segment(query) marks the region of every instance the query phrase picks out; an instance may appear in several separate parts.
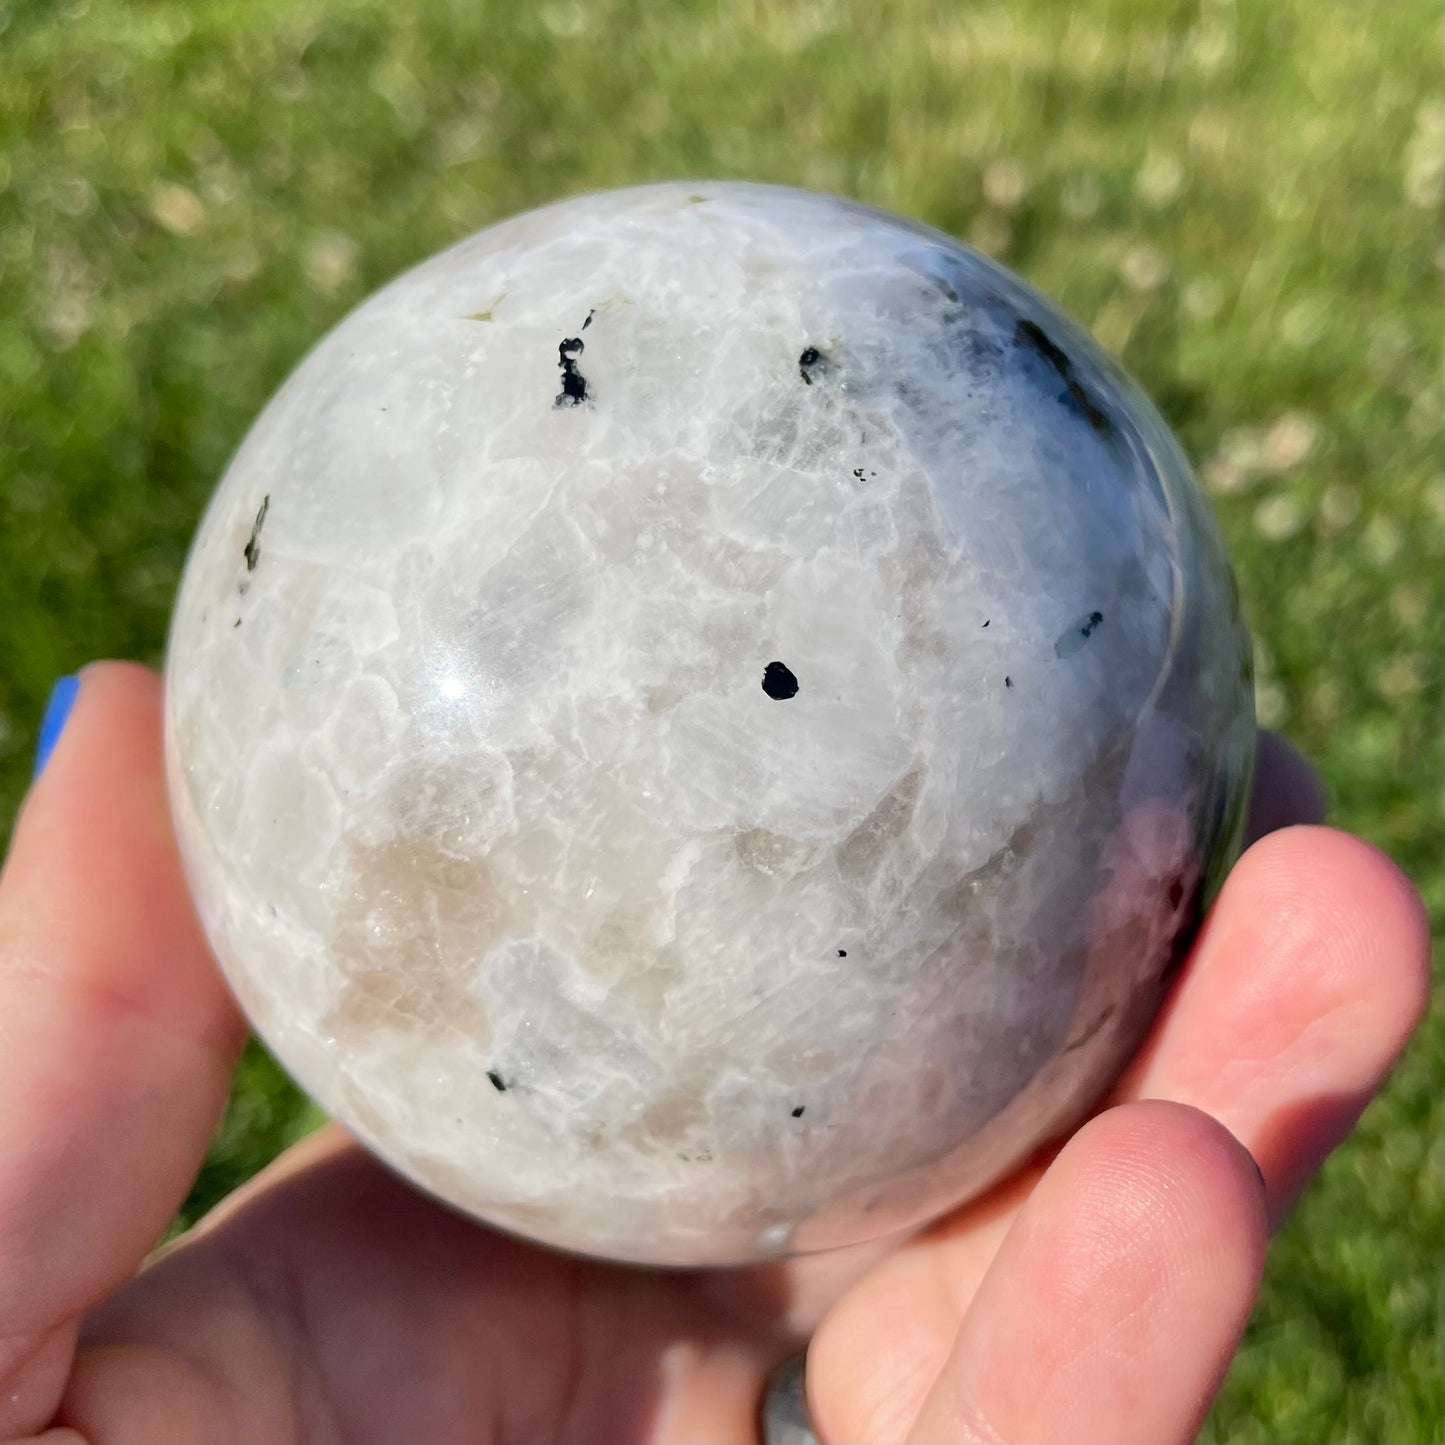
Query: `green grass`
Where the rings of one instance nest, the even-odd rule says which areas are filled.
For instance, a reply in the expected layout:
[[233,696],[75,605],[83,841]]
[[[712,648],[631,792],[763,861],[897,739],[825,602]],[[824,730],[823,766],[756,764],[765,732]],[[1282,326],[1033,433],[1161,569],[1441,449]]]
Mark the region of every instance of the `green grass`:
[[[460,0],[447,4],[11,0],[0,8],[0,810],[8,818],[25,788],[37,721],[52,678],[102,654],[158,660],[176,579],[198,511],[249,421],[310,342],[386,276],[490,220],[575,190],[666,176],[748,176],[846,192],[929,220],[995,252],[1092,326],[1157,398],[1210,483],[1260,641],[1260,711],[1320,761],[1339,824],[1377,841],[1413,874],[1441,925],[1442,745],[1441,155],[1440,19],[1431,0],[1029,0],[708,0]],[[1436,1441],[1442,1438],[1442,1024],[1438,989],[1432,1018],[1389,1087],[1282,1232],[1248,1341],[1205,1433],[1210,1440]],[[243,1065],[232,1109],[189,1208],[211,1203],[313,1121],[290,1087],[258,1051]]]

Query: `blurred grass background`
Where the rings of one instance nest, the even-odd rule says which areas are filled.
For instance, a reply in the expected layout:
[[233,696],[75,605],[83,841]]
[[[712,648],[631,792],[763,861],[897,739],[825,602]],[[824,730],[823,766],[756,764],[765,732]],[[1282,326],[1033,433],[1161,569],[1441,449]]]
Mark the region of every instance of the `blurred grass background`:
[[[451,4],[10,0],[0,4],[0,817],[9,820],[26,786],[37,724],[52,679],[99,655],[160,659],[169,608],[190,533],[229,454],[269,394],[312,341],[383,279],[473,228],[568,192],[665,176],[753,177],[848,193],[933,222],[1008,262],[1089,324],[1151,391],[1198,464],[1232,544],[1259,644],[1260,712],[1319,760],[1339,823],[1383,845],[1421,884],[1440,937],[1442,817],[1442,187],[1441,20],[1434,0],[856,0],[454,0]],[[1246,1345],[1204,1434],[1207,1440],[1426,1441],[1442,1439],[1442,1033],[1439,989],[1431,1019],[1391,1084],[1281,1234]],[[316,1121],[267,1058],[253,1049],[187,1214],[202,1210]]]

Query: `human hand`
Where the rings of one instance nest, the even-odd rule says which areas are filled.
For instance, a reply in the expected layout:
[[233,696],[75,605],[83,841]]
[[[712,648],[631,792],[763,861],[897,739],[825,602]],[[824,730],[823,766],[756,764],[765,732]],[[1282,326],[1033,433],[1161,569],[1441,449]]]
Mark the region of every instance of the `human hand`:
[[751,1440],[768,1372],[809,1338],[808,1397],[820,1434],[831,1440],[1186,1440],[1196,1429],[1235,1349],[1257,1286],[1270,1227],[1376,1092],[1425,1005],[1429,939],[1409,881],[1371,846],[1308,822],[1319,809],[1309,772],[1277,740],[1263,738],[1252,832],[1268,833],[1236,866],[1143,1050],[1100,1113],[1055,1154],[913,1238],[758,1269],[654,1273],[556,1255],[464,1220],[409,1189],[332,1126],[292,1150],[144,1268],[141,1261],[185,1195],[224,1102],[244,1027],[210,959],[180,874],[164,791],[158,679],[139,667],[108,663],[88,670],[65,734],[21,813],[0,892],[0,1439],[187,1441]]

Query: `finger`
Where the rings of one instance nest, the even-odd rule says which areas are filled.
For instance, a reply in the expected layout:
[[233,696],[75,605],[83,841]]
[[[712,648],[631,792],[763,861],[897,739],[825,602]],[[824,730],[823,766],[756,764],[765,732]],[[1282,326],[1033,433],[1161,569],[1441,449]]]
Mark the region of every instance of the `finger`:
[[0,1438],[42,1429],[57,1399],[78,1316],[127,1278],[161,1233],[189,1186],[222,1105],[243,1026],[212,964],[188,900],[170,827],[163,773],[160,686],[152,672],[122,663],[87,668],[66,729],[23,809],[0,883],[0,1275]]
[[[1276,1220],[1314,1169],[1345,1135],[1399,1052],[1424,1007],[1428,988],[1428,936],[1419,900],[1405,877],[1376,850],[1345,835],[1321,828],[1292,828],[1273,834],[1250,849],[1231,874],[1164,1013],[1116,1091],[1115,1102],[1162,1097],[1196,1107],[1220,1119],[1261,1163]],[[820,1394],[837,1394],[858,1438],[898,1438],[945,1355],[956,1324],[1041,1170],[1037,1165],[905,1245],[841,1299],[817,1330],[809,1356],[809,1379]]]
[[1252,794],[1245,830],[1246,840],[1251,843],[1271,832],[1295,824],[1321,824],[1326,816],[1325,794],[1317,774],[1308,762],[1279,734],[1263,730],[1258,734]]
[[[897,1260],[898,1292],[885,1298],[900,1303],[899,1315],[882,1332],[899,1347],[887,1349],[884,1359],[896,1362],[899,1373],[895,1380],[875,1367],[852,1381],[853,1387],[874,1392],[881,1414],[871,1435],[882,1439],[890,1433],[882,1426],[907,1418],[901,1411],[913,1407],[937,1365],[937,1347],[928,1361],[905,1345],[914,1338],[938,1340],[953,1327],[962,1306],[1006,1232],[1015,1212],[1043,1169],[1034,1166],[967,1212],[967,1230],[975,1263],[966,1279],[939,1272],[926,1252],[918,1256],[907,1252]],[[1324,815],[1324,794],[1312,766],[1276,732],[1260,731],[1246,838],[1253,840],[1269,832],[1298,823],[1318,822]],[[851,1272],[829,1268],[823,1279],[824,1289],[812,1291],[808,1298],[816,1313],[803,1318],[820,1319],[827,1308],[875,1259],[861,1256]]]
[[838,1301],[821,1322],[808,1349],[806,1372],[810,1410],[827,1440],[903,1440],[947,1358],[960,1323],[993,1257],[1044,1171],[1032,1165],[990,1193],[903,1244]]
[[948,1359],[926,1398],[908,1438],[920,1441],[1158,1441],[1191,1439],[1221,1381],[1247,1319],[1263,1268],[1267,1226],[1258,1176],[1246,1151],[1216,1122],[1196,1110],[1158,1103],[1127,1106],[1098,1117],[1073,1137],[1015,1220],[965,1316]]
[[1251,848],[1229,879],[1196,947],[1191,963],[1145,1047],[1120,1084],[1119,1099],[1164,1098],[1190,1104],[1216,1116],[1250,1150],[1265,1172],[1272,1215],[1277,1221],[1330,1151],[1343,1140],[1393,1064],[1428,1004],[1429,928],[1418,894],[1402,872],[1370,844],[1329,829],[1298,827],[1273,833]]

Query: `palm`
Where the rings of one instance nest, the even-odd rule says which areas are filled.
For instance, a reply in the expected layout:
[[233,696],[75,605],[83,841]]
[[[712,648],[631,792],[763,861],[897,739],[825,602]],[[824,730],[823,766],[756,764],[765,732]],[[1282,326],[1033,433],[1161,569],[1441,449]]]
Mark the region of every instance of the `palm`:
[[[154,1439],[528,1440],[736,1439],[751,1432],[763,1374],[798,1340],[787,1324],[793,1282],[783,1269],[711,1274],[647,1273],[568,1258],[477,1227],[408,1189],[334,1130],[296,1152],[189,1246],[163,1259],[91,1326],[113,1351],[98,1351],[71,1397],[75,1406],[120,1437]],[[126,1360],[124,1380],[114,1369],[114,1343],[144,1344],[147,1358]],[[175,1377],[189,1375],[185,1414],[175,1411]],[[130,1413],[112,1417],[124,1383]],[[158,1382],[155,1389],[140,1388],[142,1370]]]
[[[0,1327],[0,1438],[68,1425],[90,1440],[748,1440],[769,1370],[809,1339],[809,1399],[822,1434],[841,1439],[1188,1438],[1218,1384],[1253,1299],[1267,1230],[1376,1088],[1423,1006],[1425,942],[1418,906],[1401,875],[1365,845],[1319,828],[1287,829],[1253,851],[1234,874],[1159,1024],[1111,1103],[1058,1154],[911,1240],[750,1271],[653,1273],[566,1258],[478,1227],[413,1193],[333,1129],[300,1146],[137,1277],[134,1265],[185,1189],[223,1096],[241,1029],[189,913],[164,815],[154,679],[137,669],[104,667],[89,675],[75,716],[22,820],[0,893]],[[1271,744],[1255,830],[1309,815],[1298,768]]]
[[[955,1307],[971,1297],[1006,1224],[1035,1179],[1032,1172],[897,1252],[881,1245],[776,1266],[705,1272],[650,1272],[571,1258],[478,1227],[411,1190],[334,1129],[299,1147],[92,1319],[70,1392],[69,1415],[88,1436],[152,1440],[744,1440],[754,1437],[766,1375],[827,1317],[829,1349],[813,1369],[814,1406],[867,1428],[903,1429],[918,1405],[880,1356],[927,1385],[920,1365],[941,1366],[956,1328]],[[889,1350],[875,1326],[880,1303],[905,1330]]]

